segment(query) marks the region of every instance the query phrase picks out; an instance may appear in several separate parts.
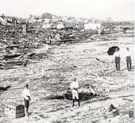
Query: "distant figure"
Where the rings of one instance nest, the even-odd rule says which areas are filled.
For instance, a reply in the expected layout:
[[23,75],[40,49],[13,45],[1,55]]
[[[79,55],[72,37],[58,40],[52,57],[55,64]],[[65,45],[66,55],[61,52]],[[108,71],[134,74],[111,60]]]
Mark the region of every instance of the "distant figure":
[[127,48],[126,57],[127,69],[129,71],[131,71],[131,66],[132,68],[131,61],[131,53],[129,52],[129,48]]
[[29,114],[29,107],[31,99],[29,90],[29,86],[30,85],[26,84],[24,89],[23,92],[24,103],[25,109],[25,114],[28,118]]
[[116,69],[118,71],[120,71],[120,56],[119,49],[117,47],[114,54]]
[[52,36],[50,34],[48,41],[49,39],[49,44],[51,44]]
[[24,67],[27,67],[28,61],[28,59],[26,59],[23,64]]
[[72,92],[72,96],[73,104],[72,106],[74,106],[75,101],[78,101],[78,106],[80,106],[80,101],[78,91],[79,85],[77,81],[76,82],[76,78],[74,78],[74,81],[70,84],[70,88]]

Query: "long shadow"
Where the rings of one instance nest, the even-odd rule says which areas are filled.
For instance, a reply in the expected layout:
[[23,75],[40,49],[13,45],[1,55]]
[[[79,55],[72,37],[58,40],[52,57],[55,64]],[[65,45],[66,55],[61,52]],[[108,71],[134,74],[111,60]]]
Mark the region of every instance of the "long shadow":
[[[87,103],[91,103],[100,101],[104,101],[108,100],[115,99],[115,98],[107,96],[98,96],[98,99],[93,100],[89,100],[84,103],[86,104]],[[130,95],[120,96],[116,98],[122,98],[131,96],[135,96],[132,94]],[[125,100],[133,101],[134,100],[126,99]]]
[[[93,100],[89,100],[85,102],[84,103],[84,104],[97,102],[100,101],[104,101],[112,99],[111,97],[107,96],[98,96],[95,100],[93,97]],[[98,98],[98,99],[97,100],[97,98]]]

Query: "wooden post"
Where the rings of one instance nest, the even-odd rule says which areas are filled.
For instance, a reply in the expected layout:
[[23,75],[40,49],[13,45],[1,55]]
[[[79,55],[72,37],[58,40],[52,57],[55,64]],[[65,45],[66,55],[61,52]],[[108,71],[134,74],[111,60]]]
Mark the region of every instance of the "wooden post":
[[18,20],[14,19],[14,28],[16,28],[17,21]]
[[27,28],[26,24],[23,24],[23,35],[26,35],[27,31],[26,32]]

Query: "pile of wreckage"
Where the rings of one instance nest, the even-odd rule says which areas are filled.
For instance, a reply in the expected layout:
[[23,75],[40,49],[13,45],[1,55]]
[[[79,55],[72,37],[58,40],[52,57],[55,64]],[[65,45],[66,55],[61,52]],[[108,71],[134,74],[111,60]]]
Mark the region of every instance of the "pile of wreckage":
[[[64,18],[55,16],[54,17],[50,14],[45,15],[40,17],[34,17],[33,19],[33,15],[31,18],[27,19],[18,18],[5,16],[4,15],[0,16],[0,50],[1,48],[0,57],[0,68],[4,68],[9,64],[11,64],[10,60],[13,62],[13,60],[10,59],[17,59],[14,62],[14,64],[22,65],[26,59],[30,59],[35,57],[33,57],[37,53],[33,53],[34,50],[42,47],[45,45],[60,45],[64,43],[74,43],[83,41],[83,42],[88,40],[89,38],[92,41],[97,39],[97,36],[100,40],[101,38],[100,34],[102,34],[101,32],[103,31],[101,23],[94,24],[90,23],[84,24],[82,20],[82,22],[78,22],[73,19],[75,18],[67,18],[67,20],[64,20]],[[95,34],[96,37],[91,37]],[[47,56],[46,53],[45,56]]]
[[35,50],[44,45],[42,38],[44,38],[41,34],[30,32],[27,27],[28,26],[26,22],[23,21],[18,23],[17,21],[11,21],[10,24],[8,20],[5,20],[0,17],[0,50],[1,48],[0,57],[0,69],[6,69],[11,68],[15,65],[25,65],[27,60],[28,59],[33,58],[31,57],[37,54],[32,52],[36,51]]
[[[60,44],[69,42],[70,43],[77,42],[83,38],[86,38],[85,33],[87,32],[82,31],[82,28],[79,29],[75,27],[67,25],[66,27],[65,25],[58,23],[58,25],[54,27],[55,23],[53,21],[53,26],[49,27],[45,28],[43,22],[39,22],[37,21],[33,23],[34,22],[31,23],[29,19],[24,19],[12,17],[8,17],[3,15],[4,16],[0,16],[0,50],[1,48],[0,58],[1,62],[0,63],[1,68],[3,68],[4,65],[4,69],[8,64],[11,64],[10,60],[11,60],[13,64],[13,58],[14,60],[14,64],[19,65],[23,64],[23,63],[26,59],[26,55],[30,54],[30,57],[27,56],[27,58],[32,58],[32,53],[34,56],[33,50],[37,49],[43,46],[48,44],[51,45],[60,45]],[[88,33],[86,34],[87,36],[88,34]]]

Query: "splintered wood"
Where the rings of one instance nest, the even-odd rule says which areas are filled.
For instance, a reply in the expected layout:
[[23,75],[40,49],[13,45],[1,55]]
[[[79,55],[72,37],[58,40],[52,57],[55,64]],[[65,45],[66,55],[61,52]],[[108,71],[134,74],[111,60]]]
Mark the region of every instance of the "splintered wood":
[[[12,86],[5,91],[0,91],[0,96],[1,104],[4,104],[8,102],[15,102],[23,105],[22,91],[25,84],[28,83],[30,87],[31,97],[32,99],[30,107],[30,120],[34,122],[47,122],[51,123],[59,120],[62,122],[69,123],[74,122],[79,123],[84,122],[88,123],[93,122],[102,123],[100,122],[106,123],[110,120],[115,121],[118,123],[124,122],[129,123],[128,121],[133,121],[133,103],[134,92],[133,94],[134,86],[134,80],[133,76],[134,72],[134,68],[130,73],[126,69],[126,64],[125,59],[126,58],[122,57],[121,64],[121,71],[116,73],[115,65],[112,61],[112,57],[107,54],[108,47],[112,45],[117,44],[114,40],[107,43],[103,42],[93,42],[76,44],[70,45],[52,46],[50,54],[52,57],[49,59],[37,59],[36,62],[30,63],[25,67],[21,66],[17,66],[13,69],[4,69],[0,71],[0,87]],[[66,94],[71,82],[75,76],[80,86],[79,90],[81,94],[81,105],[79,108],[76,103],[74,108],[72,106],[72,101],[65,99],[63,95]],[[126,42],[130,43],[131,52],[133,53],[133,45],[132,39],[123,39],[123,44],[120,48],[124,50],[126,47]],[[106,112],[111,104],[119,110],[119,115],[117,111],[113,113],[107,114],[109,112]],[[44,48],[43,48],[32,51],[32,53],[39,54],[43,52],[45,53]],[[68,96],[71,100],[71,91]],[[133,58],[133,67],[134,65],[134,56]],[[91,97],[90,93],[91,94],[95,97]],[[4,122],[5,116],[2,121]],[[4,109],[0,109],[1,112]],[[4,114],[1,115],[4,116]]]

